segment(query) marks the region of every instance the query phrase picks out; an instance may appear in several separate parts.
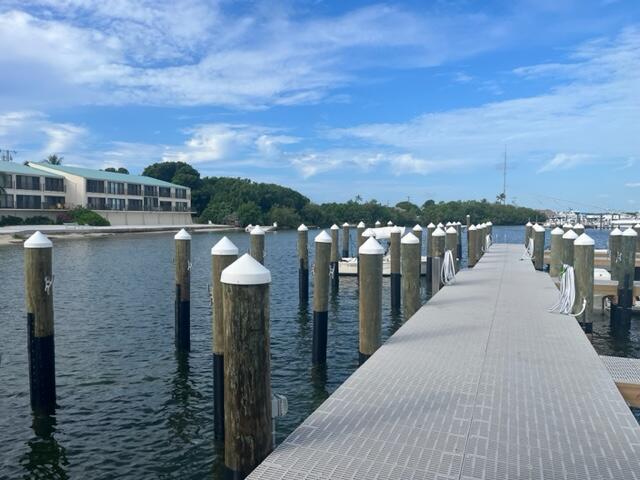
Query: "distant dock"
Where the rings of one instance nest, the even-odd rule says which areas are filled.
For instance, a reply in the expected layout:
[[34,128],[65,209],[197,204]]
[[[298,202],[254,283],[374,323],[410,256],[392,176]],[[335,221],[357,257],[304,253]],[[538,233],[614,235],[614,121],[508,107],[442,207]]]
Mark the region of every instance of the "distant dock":
[[391,479],[640,479],[640,428],[610,374],[574,317],[549,313],[547,308],[557,301],[558,292],[550,276],[534,270],[530,261],[521,260],[523,246],[495,244],[472,269],[459,272],[454,288],[443,288],[410,319],[248,476],[252,479],[339,479],[362,478]]

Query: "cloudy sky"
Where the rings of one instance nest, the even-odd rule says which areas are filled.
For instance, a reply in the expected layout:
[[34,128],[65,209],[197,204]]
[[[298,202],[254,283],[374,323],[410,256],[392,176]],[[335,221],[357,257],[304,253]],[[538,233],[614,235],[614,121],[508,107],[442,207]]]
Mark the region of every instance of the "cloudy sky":
[[0,148],[17,150],[16,161],[41,159],[52,152],[65,156],[65,163],[92,167],[123,166],[138,174],[148,163],[164,160],[186,160],[204,174],[238,176],[292,186],[316,201],[346,200],[357,195],[386,202],[492,198],[502,191],[502,164],[505,147],[508,160],[507,201],[538,208],[640,209],[640,2],[634,0],[506,0],[502,1],[444,0],[381,3],[329,1],[255,1],[175,0],[169,2],[131,0],[0,0]]

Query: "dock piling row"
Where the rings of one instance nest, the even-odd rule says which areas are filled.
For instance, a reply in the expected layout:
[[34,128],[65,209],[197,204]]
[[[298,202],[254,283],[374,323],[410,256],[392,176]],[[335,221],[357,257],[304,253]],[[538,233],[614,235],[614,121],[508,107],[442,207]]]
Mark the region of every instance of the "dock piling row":
[[174,237],[175,241],[175,339],[176,349],[180,352],[188,352],[190,349],[190,281],[191,259],[191,236],[185,229],[181,229]]
[[326,355],[328,328],[328,309],[330,266],[330,256],[332,241],[331,237],[324,230],[315,237],[315,251],[314,278],[313,311],[312,364],[322,364],[326,363]]
[[401,232],[398,227],[394,227],[391,231],[390,236],[390,285],[391,305],[391,309],[396,312],[400,311],[401,303],[401,270],[400,253]]
[[297,228],[298,236],[297,246],[298,262],[298,276],[299,298],[300,304],[307,304],[309,295],[309,281],[308,258],[308,229],[303,223]]
[[384,250],[374,237],[370,237],[359,249],[359,256],[361,265],[359,280],[359,363],[363,364],[378,348],[381,342],[382,282],[382,271]]

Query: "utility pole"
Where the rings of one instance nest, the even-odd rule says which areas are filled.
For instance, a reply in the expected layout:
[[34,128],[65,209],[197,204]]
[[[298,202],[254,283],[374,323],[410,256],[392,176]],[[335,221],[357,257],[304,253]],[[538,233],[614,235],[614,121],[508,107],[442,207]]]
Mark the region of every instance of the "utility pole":
[[506,192],[506,185],[507,163],[507,148],[505,143],[504,154],[503,176],[503,205],[506,205],[507,201]]
[[10,150],[6,149],[7,150],[0,149],[0,161],[6,161],[10,162],[13,161],[14,154],[18,153],[14,150]]

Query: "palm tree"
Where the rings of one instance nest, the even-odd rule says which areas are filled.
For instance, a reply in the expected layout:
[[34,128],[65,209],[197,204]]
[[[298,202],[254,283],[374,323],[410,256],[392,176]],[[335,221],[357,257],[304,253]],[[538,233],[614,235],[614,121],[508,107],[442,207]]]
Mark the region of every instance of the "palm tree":
[[63,157],[56,154],[53,154],[48,156],[45,160],[45,162],[50,164],[51,165],[61,165],[62,163]]

